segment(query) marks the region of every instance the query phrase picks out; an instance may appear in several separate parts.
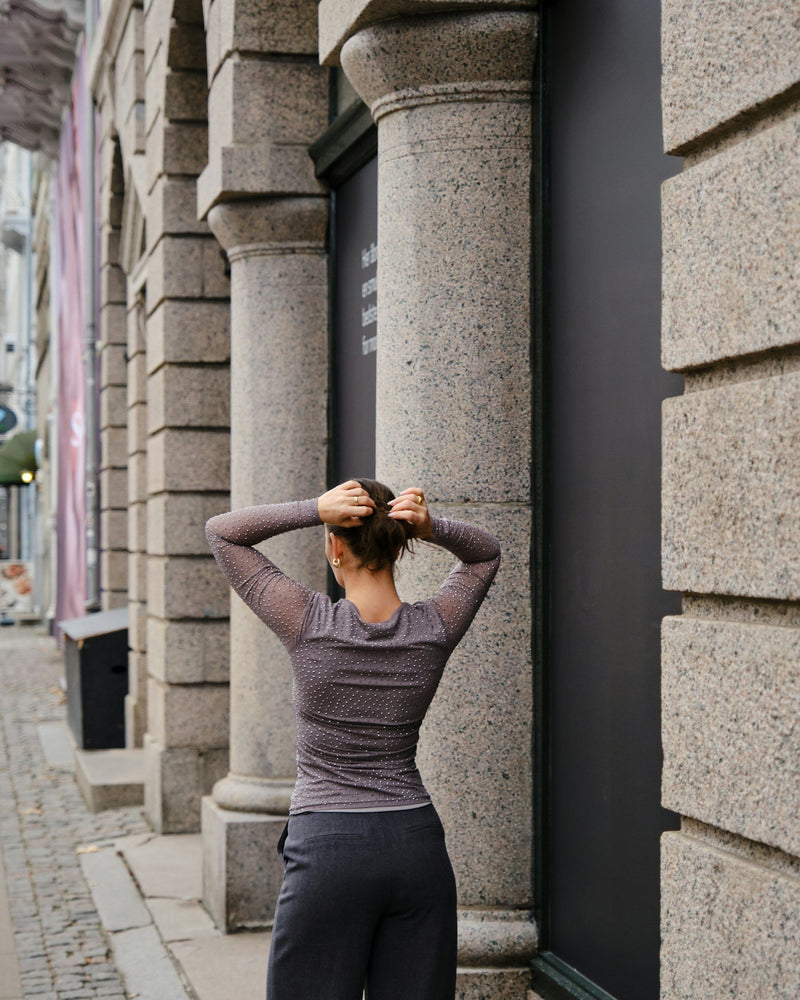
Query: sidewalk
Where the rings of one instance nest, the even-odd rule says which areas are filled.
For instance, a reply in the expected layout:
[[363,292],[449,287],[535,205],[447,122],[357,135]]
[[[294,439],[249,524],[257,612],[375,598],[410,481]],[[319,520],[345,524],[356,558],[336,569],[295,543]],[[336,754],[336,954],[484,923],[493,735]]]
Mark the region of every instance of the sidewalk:
[[199,835],[157,836],[150,831],[139,806],[89,812],[78,790],[66,721],[65,698],[60,686],[64,662],[52,639],[26,627],[0,628],[0,1000],[263,1000],[269,939],[268,933],[219,934],[201,904],[201,839]]

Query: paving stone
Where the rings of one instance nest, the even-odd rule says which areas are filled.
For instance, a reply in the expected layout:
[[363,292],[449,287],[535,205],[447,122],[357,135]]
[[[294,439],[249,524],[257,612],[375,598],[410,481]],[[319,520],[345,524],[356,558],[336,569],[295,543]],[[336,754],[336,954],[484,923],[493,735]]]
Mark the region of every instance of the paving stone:
[[117,840],[149,832],[140,807],[113,809],[92,815],[85,807],[72,772],[66,768],[63,740],[66,712],[60,681],[64,662],[52,639],[17,626],[0,633],[0,842],[5,862],[10,916],[20,967],[20,979],[25,1000],[127,1000],[125,980],[110,956],[109,945],[79,862],[86,852],[112,847]]

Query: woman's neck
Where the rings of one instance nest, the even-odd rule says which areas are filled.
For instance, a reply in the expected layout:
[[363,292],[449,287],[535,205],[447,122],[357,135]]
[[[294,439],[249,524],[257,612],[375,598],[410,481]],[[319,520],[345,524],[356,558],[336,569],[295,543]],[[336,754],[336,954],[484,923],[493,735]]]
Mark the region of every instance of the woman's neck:
[[352,572],[344,581],[346,599],[355,605],[362,619],[371,623],[377,623],[388,620],[402,603],[397,593],[391,570],[387,569],[374,573],[364,569]]

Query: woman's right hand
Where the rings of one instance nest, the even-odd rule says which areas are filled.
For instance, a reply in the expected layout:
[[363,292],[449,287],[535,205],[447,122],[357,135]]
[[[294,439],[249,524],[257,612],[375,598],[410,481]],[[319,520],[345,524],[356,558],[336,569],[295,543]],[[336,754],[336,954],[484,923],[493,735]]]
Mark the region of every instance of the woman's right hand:
[[389,516],[395,519],[405,520],[413,525],[415,538],[422,539],[429,538],[433,533],[433,524],[423,492],[419,487],[413,487],[405,490],[389,502],[390,510]]
[[354,527],[361,524],[364,517],[370,516],[375,508],[375,503],[360,484],[354,480],[350,480],[333,488],[318,498],[317,502],[319,515],[323,523],[348,527]]

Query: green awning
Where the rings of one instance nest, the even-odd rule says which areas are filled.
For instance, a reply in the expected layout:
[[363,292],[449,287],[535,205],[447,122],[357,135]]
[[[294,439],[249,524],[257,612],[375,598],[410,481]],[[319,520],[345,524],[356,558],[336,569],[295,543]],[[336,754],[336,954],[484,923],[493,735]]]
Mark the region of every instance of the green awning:
[[17,432],[0,445],[0,484],[9,485],[23,485],[22,472],[36,473],[38,468],[34,451],[37,434],[35,430]]

